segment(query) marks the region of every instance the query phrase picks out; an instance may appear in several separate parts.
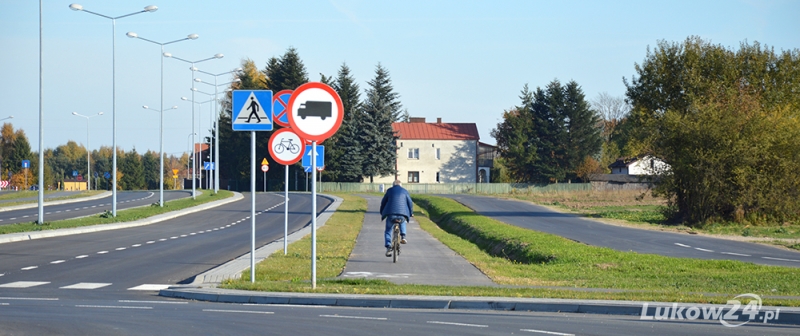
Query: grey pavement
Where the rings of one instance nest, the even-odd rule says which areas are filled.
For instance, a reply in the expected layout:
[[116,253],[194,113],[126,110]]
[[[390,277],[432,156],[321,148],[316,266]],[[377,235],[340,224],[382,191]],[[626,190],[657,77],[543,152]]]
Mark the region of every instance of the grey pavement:
[[391,258],[385,256],[384,237],[384,223],[379,212],[381,198],[377,196],[364,196],[368,204],[362,229],[358,236],[357,241],[340,278],[359,278],[382,279],[399,284],[490,286],[495,285],[490,279],[473,265],[422,229],[413,217],[407,225],[407,238],[409,243],[401,246],[401,252],[397,263],[393,263]]

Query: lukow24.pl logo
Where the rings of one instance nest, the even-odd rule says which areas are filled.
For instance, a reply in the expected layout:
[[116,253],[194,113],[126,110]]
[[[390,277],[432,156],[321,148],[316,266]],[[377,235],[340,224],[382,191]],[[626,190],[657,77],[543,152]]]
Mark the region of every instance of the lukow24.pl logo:
[[708,320],[719,320],[721,324],[727,327],[738,327],[753,321],[761,323],[767,323],[770,321],[778,321],[781,309],[762,311],[762,301],[759,295],[750,293],[738,295],[731,300],[728,300],[725,306],[697,305],[672,303],[672,306],[650,306],[646,302],[642,308],[640,318],[642,320],[695,320],[699,319]]

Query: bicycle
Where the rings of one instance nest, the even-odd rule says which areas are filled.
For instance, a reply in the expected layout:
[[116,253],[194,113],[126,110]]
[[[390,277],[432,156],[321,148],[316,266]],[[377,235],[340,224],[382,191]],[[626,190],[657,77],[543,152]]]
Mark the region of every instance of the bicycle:
[[392,220],[393,225],[392,240],[391,244],[392,252],[393,263],[396,263],[400,253],[400,239],[401,241],[400,232],[400,225],[404,219],[401,218],[396,218]]
[[[292,139],[281,139],[281,141],[277,144],[274,147],[275,152],[279,154],[283,152],[286,148],[287,149],[291,152],[289,153],[295,154],[299,153],[300,147],[299,145],[295,144],[292,143]],[[288,146],[283,143],[287,143],[288,141]]]

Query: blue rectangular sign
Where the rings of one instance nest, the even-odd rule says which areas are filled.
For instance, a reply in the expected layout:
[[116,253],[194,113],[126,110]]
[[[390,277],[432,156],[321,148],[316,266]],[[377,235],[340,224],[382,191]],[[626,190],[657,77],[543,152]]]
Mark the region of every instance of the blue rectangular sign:
[[[316,148],[317,153],[316,166],[318,168],[324,167],[324,145],[317,145]],[[306,145],[306,151],[302,159],[302,167],[311,167],[311,158],[312,152],[311,145]]]
[[272,95],[272,90],[234,90],[232,93],[232,127],[234,131],[269,131],[273,130]]
[[28,160],[22,160],[22,168],[30,168],[30,161]]
[[215,168],[215,163],[213,162],[204,162],[204,170],[214,170]]

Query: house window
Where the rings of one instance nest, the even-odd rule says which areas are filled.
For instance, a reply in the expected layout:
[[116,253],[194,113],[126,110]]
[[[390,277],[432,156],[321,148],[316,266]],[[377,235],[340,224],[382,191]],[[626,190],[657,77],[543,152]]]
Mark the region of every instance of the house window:
[[419,159],[419,148],[409,148],[408,151],[408,158],[411,159]]
[[436,172],[436,181],[437,183],[441,182],[440,179],[440,172]]
[[435,154],[436,160],[440,160],[441,158],[441,150],[440,148],[436,148]]
[[419,172],[415,172],[412,171],[408,172],[408,183],[419,183]]

